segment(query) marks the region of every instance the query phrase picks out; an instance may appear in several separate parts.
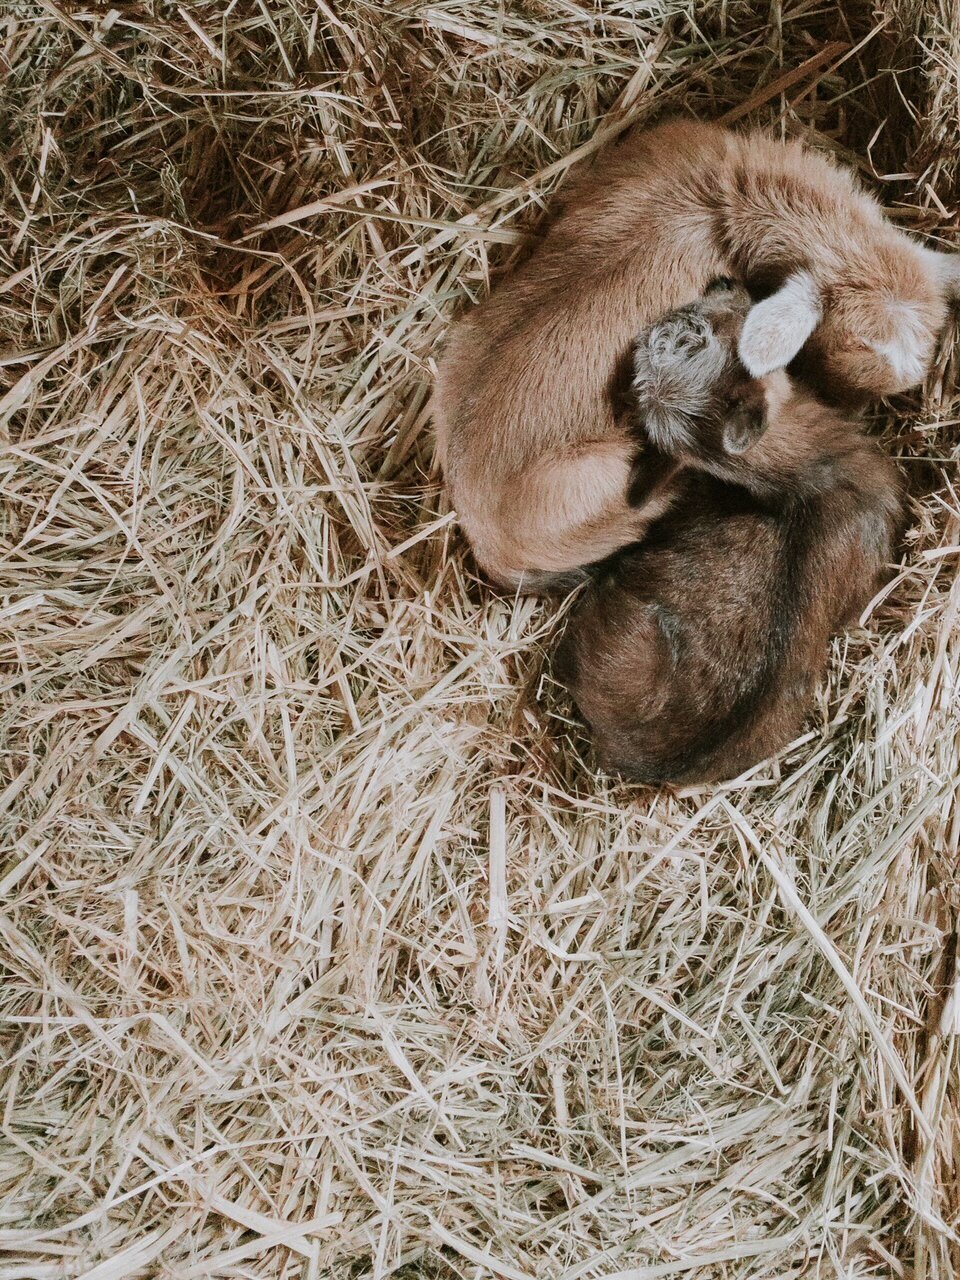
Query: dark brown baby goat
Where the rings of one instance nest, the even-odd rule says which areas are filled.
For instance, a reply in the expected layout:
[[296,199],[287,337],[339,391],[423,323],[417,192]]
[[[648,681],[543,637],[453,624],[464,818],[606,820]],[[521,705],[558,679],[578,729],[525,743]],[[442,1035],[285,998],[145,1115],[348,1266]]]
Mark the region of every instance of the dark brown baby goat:
[[750,303],[745,290],[723,283],[692,305],[674,311],[640,335],[633,355],[638,417],[662,469],[682,468],[675,504],[640,543],[602,565],[569,620],[555,665],[594,736],[602,763],[638,781],[690,783],[728,778],[777,751],[799,731],[826,663],[829,638],[859,615],[874,593],[891,550],[902,505],[896,467],[852,424],[795,385],[784,372],[752,378],[738,359],[737,344]]

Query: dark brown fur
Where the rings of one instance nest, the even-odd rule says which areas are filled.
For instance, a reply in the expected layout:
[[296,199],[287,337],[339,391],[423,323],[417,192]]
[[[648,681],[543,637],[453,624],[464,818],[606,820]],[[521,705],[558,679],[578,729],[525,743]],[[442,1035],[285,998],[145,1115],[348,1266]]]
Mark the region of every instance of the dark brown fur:
[[693,783],[733,776],[779,749],[799,731],[826,663],[829,638],[857,616],[874,593],[891,551],[900,511],[900,487],[895,467],[855,426],[780,375],[760,381],[749,379],[737,362],[734,331],[746,310],[737,293],[684,310],[709,319],[713,333],[731,321],[720,342],[727,358],[704,405],[702,385],[694,384],[696,413],[684,411],[682,369],[699,352],[668,351],[665,379],[639,359],[639,393],[660,416],[659,450],[686,469],[675,508],[653,526],[644,542],[619,554],[600,570],[572,615],[556,661],[557,675],[568,685],[607,766],[642,782]]

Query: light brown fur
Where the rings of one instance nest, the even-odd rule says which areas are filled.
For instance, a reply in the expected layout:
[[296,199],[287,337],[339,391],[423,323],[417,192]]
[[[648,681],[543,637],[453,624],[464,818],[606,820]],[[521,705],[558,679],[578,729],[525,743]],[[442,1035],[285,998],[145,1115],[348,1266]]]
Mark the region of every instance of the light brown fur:
[[[716,275],[736,275],[760,291],[778,289],[799,269],[823,306],[823,322],[804,352],[812,376],[853,399],[890,393],[919,381],[933,357],[936,338],[945,322],[954,269],[891,226],[849,174],[801,146],[694,122],[676,122],[634,134],[601,157],[567,192],[563,207],[532,257],[451,329],[440,363],[434,406],[439,454],[454,505],[481,567],[494,579],[514,586],[541,574],[561,573],[600,559],[638,538],[669,503],[670,485],[662,484],[637,508],[626,497],[637,450],[631,424],[618,403],[616,376],[636,332],[671,308],[694,300]],[[891,363],[882,350],[896,342],[905,315],[909,321],[909,353]],[[777,344],[779,315],[757,311]]]

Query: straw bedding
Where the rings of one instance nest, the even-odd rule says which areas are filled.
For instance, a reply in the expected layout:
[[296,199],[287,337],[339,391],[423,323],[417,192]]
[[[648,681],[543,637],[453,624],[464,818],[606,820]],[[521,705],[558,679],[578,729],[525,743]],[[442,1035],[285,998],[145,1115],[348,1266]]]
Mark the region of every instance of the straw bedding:
[[808,137],[859,166],[906,226],[950,244],[957,206],[959,16],[949,0],[694,5],[531,0],[381,4],[317,0],[96,6],[8,1],[0,7],[0,403],[2,514],[0,769],[0,1280],[150,1277],[600,1278],[954,1277],[959,1265],[957,919],[960,537],[952,336],[927,388],[876,415],[915,495],[901,566],[865,628],[835,642],[831,672],[803,741],[735,786],[663,795],[599,779],[543,663],[557,622],[552,605],[500,597],[479,582],[439,489],[427,417],[432,365],[448,319],[520,253],[570,166],[627,125],[677,110],[766,124]]

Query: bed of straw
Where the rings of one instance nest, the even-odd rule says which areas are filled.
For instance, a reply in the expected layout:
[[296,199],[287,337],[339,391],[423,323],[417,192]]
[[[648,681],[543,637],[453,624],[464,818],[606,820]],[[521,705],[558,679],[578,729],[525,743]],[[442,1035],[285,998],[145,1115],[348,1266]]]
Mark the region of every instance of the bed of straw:
[[628,127],[677,111],[799,134],[858,168],[901,224],[944,248],[957,244],[960,18],[954,0],[659,4],[626,0],[245,0],[99,5],[7,0],[0,12],[0,1280],[250,1277],[369,1280],[747,1280],[953,1280],[960,1268],[960,994],[956,985],[958,907],[960,439],[951,330],[925,389],[878,409],[875,425],[903,465],[913,499],[899,566],[863,627],[834,642],[830,674],[802,741],[734,785],[675,793],[632,788],[600,776],[547,666],[557,607],[496,594],[479,579],[439,485],[428,418],[432,372],[447,323],[525,251],[571,170]]

